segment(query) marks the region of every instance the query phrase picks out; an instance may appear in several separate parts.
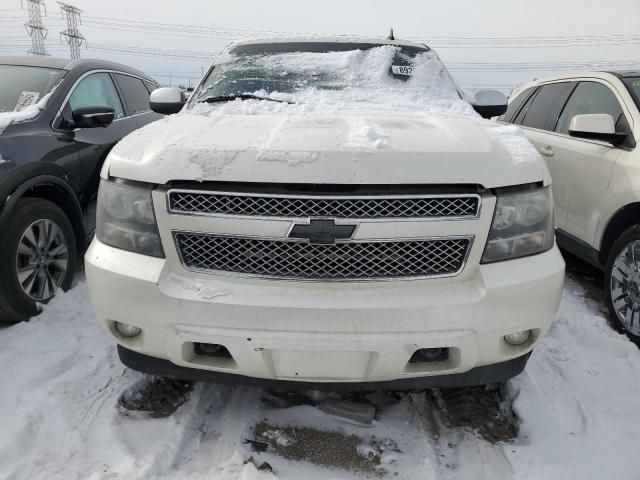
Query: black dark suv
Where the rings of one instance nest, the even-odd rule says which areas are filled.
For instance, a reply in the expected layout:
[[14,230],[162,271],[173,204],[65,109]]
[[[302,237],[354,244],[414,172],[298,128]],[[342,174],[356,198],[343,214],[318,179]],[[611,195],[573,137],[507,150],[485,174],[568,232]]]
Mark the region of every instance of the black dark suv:
[[58,288],[67,289],[71,284],[77,262],[94,230],[95,220],[92,213],[102,163],[110,149],[127,134],[162,117],[149,109],[149,94],[158,86],[156,82],[141,72],[123,65],[104,61],[22,57],[0,57],[0,323],[15,323],[37,313],[37,304],[49,300]]

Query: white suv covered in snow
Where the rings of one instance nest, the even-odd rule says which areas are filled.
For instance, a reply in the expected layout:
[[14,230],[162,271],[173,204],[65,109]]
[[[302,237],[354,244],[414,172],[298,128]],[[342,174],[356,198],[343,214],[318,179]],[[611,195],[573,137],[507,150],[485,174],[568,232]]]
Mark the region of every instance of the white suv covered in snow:
[[118,345],[121,360],[133,369],[165,376],[288,386],[361,389],[467,385],[500,382],[521,372],[533,347],[547,330],[559,305],[565,265],[554,242],[550,180],[545,164],[517,127],[500,125],[481,118],[501,114],[507,106],[500,103],[471,106],[462,95],[436,54],[424,45],[396,40],[316,38],[312,39],[255,41],[236,44],[215,62],[183,108],[179,91],[160,89],[151,95],[152,108],[163,113],[181,112],[131,134],[113,149],[103,168],[98,207],[97,236],[86,255],[87,278],[98,319]]

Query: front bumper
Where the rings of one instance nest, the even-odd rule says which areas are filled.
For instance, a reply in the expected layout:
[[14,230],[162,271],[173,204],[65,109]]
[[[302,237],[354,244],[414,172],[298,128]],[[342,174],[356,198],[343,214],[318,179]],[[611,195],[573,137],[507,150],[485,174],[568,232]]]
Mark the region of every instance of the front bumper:
[[[152,373],[169,374],[167,361],[178,368],[170,375],[185,376],[188,368],[265,380],[305,382],[305,386],[313,384],[363,384],[378,382],[405,381],[404,385],[415,385],[414,380],[432,376],[430,386],[440,385],[434,377],[451,376],[452,385],[499,381],[519,373],[526,362],[527,355],[548,328],[559,304],[564,276],[564,263],[556,247],[544,254],[487,265],[468,265],[464,276],[440,279],[353,283],[298,282],[228,277],[192,273],[171,268],[164,259],[147,257],[106,246],[95,239],[85,256],[86,273],[97,318],[114,340],[125,349],[124,362],[135,368]],[[449,347],[449,359],[428,363],[408,363],[417,349]],[[231,359],[195,355],[194,342],[223,344],[231,354]],[[526,344],[515,347],[504,342],[503,335],[529,329],[535,332]],[[143,332],[135,338],[124,338],[114,329],[114,321],[139,326]],[[498,364],[509,365],[497,375],[476,375],[480,368]],[[138,354],[157,359],[140,362]],[[195,374],[191,378],[207,376]]]
[[346,391],[350,392],[363,391],[390,390],[394,391],[403,390],[415,390],[429,388],[453,388],[500,383],[521,373],[524,369],[531,353],[502,363],[474,368],[464,373],[425,376],[405,378],[383,382],[310,382],[263,379],[235,374],[178,366],[167,360],[152,357],[129,350],[118,345],[119,358],[124,365],[141,372],[159,376],[191,381],[208,381],[219,384],[250,385],[255,387],[272,388],[287,390],[307,390]]

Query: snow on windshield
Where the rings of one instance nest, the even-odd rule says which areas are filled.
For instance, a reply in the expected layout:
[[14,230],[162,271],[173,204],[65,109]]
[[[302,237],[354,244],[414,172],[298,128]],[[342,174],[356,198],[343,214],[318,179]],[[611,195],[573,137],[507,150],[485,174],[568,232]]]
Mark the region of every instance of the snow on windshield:
[[[18,111],[6,112],[0,112],[0,135],[11,124],[30,120],[36,117],[45,107],[48,100],[53,92],[52,90],[36,103],[27,106]],[[0,163],[4,163],[3,162],[0,158]]]
[[[412,56],[403,52],[401,48],[392,46],[381,46],[376,48],[339,52],[301,52],[253,55],[229,55],[219,64],[194,97],[194,102],[214,96],[222,96],[245,93],[303,105],[305,111],[338,108],[412,110],[449,112],[458,114],[475,115],[469,104],[462,100],[453,81],[442,63],[434,52],[428,51]],[[393,66],[412,67],[411,75],[392,73]],[[274,105],[264,106],[274,110]],[[232,104],[231,109],[239,106]]]

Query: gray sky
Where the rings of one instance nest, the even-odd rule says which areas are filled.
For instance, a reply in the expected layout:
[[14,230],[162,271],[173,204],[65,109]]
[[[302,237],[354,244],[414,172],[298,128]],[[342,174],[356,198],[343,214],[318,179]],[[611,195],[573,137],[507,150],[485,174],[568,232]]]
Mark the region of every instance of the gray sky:
[[[84,11],[80,30],[87,37],[89,50],[82,50],[82,56],[111,59],[137,67],[151,74],[163,83],[169,81],[168,73],[173,73],[173,82],[188,83],[187,77],[198,77],[201,68],[209,65],[208,57],[230,42],[244,37],[271,36],[269,32],[285,33],[346,34],[386,36],[390,27],[394,27],[397,37],[424,41],[437,50],[458,82],[466,88],[495,86],[503,90],[536,77],[543,77],[559,70],[610,69],[619,65],[640,69],[640,0],[441,0],[236,0],[232,1],[192,0],[188,2],[140,0],[66,0]],[[20,11],[20,0],[0,0],[0,55],[25,53],[31,43],[22,26],[27,17],[26,10]],[[68,56],[68,51],[58,38],[64,26],[59,7],[54,0],[45,0],[48,14],[42,19],[50,31],[45,45],[53,56]],[[176,51],[187,52],[191,58],[179,58]]]

